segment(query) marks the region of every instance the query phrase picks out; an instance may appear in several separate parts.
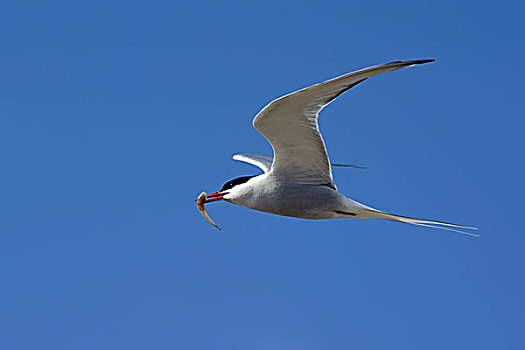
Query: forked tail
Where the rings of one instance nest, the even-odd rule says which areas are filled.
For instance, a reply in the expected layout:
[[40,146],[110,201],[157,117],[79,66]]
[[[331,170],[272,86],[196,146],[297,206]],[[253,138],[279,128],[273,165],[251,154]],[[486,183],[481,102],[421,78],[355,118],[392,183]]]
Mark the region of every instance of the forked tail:
[[477,230],[477,228],[460,225],[451,223],[436,221],[407,217],[393,214],[385,213],[377,210],[367,209],[366,211],[369,218],[378,218],[401,222],[421,226],[452,231],[472,236],[479,237],[479,235],[467,232],[462,231],[454,228],[460,228],[472,230]]

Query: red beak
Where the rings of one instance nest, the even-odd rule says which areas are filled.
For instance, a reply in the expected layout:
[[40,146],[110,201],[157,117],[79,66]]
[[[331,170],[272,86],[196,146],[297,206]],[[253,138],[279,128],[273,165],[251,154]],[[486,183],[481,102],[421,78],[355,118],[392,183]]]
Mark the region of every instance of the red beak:
[[222,192],[219,191],[206,195],[206,199],[204,202],[204,203],[208,203],[220,200],[223,200],[223,197],[229,192]]
[[229,193],[225,192],[220,193],[222,192],[217,191],[206,196],[206,200],[205,203],[208,203],[220,200],[222,200],[225,195]]

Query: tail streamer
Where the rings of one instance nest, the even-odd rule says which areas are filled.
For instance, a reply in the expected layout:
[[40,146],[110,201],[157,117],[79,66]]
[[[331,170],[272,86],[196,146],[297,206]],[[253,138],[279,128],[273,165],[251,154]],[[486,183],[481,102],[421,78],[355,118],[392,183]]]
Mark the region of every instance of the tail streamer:
[[383,212],[376,210],[367,210],[370,218],[379,218],[394,221],[402,222],[414,225],[427,227],[451,231],[467,235],[476,237],[480,237],[480,235],[455,229],[455,228],[459,228],[471,230],[477,230],[477,228],[450,223],[430,220],[413,218]]

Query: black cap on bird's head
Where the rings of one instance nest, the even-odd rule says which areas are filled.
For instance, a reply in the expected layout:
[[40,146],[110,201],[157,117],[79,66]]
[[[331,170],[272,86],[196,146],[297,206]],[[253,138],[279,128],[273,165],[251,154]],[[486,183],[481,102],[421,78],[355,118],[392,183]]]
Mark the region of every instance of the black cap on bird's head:
[[254,176],[243,176],[229,181],[225,183],[222,187],[219,192],[225,191],[231,189],[237,185],[245,183],[250,179],[256,176],[257,175],[252,175]]

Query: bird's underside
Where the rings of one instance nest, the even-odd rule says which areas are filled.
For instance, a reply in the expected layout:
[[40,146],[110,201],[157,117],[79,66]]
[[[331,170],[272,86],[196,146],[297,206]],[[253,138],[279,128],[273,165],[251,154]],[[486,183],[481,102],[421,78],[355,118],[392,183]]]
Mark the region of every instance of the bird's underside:
[[226,201],[256,210],[279,215],[307,219],[325,219],[346,218],[367,219],[365,218],[383,219],[416,225],[442,229],[473,235],[457,229],[473,229],[475,228],[439,221],[421,219],[387,213],[358,202],[347,197],[328,185],[307,185],[276,178],[269,173],[252,177],[247,181],[246,186],[239,185],[235,196],[224,196]]

